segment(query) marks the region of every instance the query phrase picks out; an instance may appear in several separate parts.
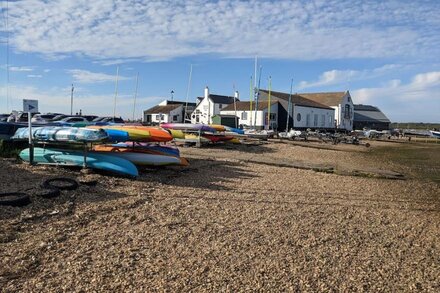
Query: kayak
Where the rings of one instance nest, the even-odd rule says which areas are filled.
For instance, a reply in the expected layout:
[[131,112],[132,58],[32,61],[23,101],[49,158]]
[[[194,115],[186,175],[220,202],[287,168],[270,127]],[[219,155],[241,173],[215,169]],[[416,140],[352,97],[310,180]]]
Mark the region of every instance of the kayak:
[[160,125],[162,128],[171,129],[180,130],[197,131],[216,132],[216,129],[207,125],[201,124],[195,124],[177,123],[164,123]]
[[201,135],[203,136],[203,137],[208,139],[212,142],[215,143],[223,141],[228,141],[233,139],[235,137],[231,136],[220,135],[208,134],[205,133]]
[[153,154],[146,152],[141,149],[121,148],[110,146],[95,146],[93,149],[93,153],[104,154],[108,156],[112,156],[125,159],[137,165],[155,166],[174,165],[180,165],[183,163],[179,157],[165,155]]
[[92,126],[88,126],[87,129],[102,129],[104,130],[109,129],[116,130],[125,131],[128,133],[129,139],[126,140],[135,141],[149,141],[150,137],[150,132],[142,129],[126,128],[122,126],[98,126],[94,125]]
[[[141,150],[145,152],[153,154],[166,155],[179,157],[180,156],[180,152],[178,148],[169,146],[160,145],[144,143],[134,142],[127,142],[123,143],[111,144],[110,146],[114,147],[123,148],[129,148],[139,150]],[[95,147],[99,147],[103,145],[99,145]]]
[[[143,130],[149,132],[150,134],[148,141],[155,142],[165,142],[170,141],[174,138],[173,137],[169,132],[164,129],[163,129],[156,127],[143,126],[129,125],[125,125],[120,129],[130,129]],[[111,127],[107,127],[105,128],[109,128]]]
[[[122,158],[89,152],[86,154],[86,162],[88,168],[96,169],[110,172],[126,176],[134,177],[138,177],[138,171],[135,165],[129,161]],[[84,154],[79,151],[44,148],[35,147],[34,150],[34,162],[41,164],[69,166],[83,166],[84,162]],[[20,152],[19,157],[25,161],[29,161],[29,149],[27,148]]]
[[[105,131],[98,129],[81,128],[67,127],[60,127],[49,126],[45,127],[38,127],[32,128],[32,135],[35,140],[46,141],[69,142],[95,142],[102,141],[108,139],[108,135]],[[29,128],[26,127],[18,129],[12,138],[18,140],[23,140],[28,139],[29,135]]]

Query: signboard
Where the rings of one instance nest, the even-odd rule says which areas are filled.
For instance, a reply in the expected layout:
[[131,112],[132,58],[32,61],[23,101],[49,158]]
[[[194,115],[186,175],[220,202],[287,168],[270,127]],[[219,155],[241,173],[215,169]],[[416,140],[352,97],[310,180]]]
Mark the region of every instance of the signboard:
[[23,112],[29,112],[34,113],[38,112],[38,100],[23,99]]

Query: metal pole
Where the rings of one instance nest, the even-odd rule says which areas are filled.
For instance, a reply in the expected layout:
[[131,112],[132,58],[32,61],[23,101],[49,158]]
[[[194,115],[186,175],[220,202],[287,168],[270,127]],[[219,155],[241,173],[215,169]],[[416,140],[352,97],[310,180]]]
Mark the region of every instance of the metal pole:
[[71,94],[71,100],[70,115],[73,115],[73,96],[74,90],[74,86],[72,83]]
[[28,142],[29,144],[29,164],[32,165],[33,165],[34,157],[34,151],[33,144],[32,131],[31,116],[31,112],[28,112],[28,120],[29,138]]
[[138,88],[138,81],[139,73],[138,71],[136,78],[136,85],[134,98],[134,102],[133,113],[132,119],[134,122],[135,118],[136,103]]
[[271,129],[271,122],[270,118],[271,110],[271,76],[269,76],[269,84],[268,101],[268,129]]
[[291,100],[293,84],[293,77],[291,80],[291,84],[289,97],[288,104],[288,108],[286,127],[286,134],[289,130],[289,122],[291,106]]
[[191,63],[190,67],[190,71],[188,83],[187,90],[186,98],[185,109],[185,114],[184,121],[182,122],[186,123],[186,117],[188,114],[187,108],[188,104],[188,100],[191,86],[192,72],[193,65]]
[[118,93],[118,85],[119,69],[119,65],[117,68],[116,82],[115,87],[114,105],[113,117],[116,117],[116,101]]

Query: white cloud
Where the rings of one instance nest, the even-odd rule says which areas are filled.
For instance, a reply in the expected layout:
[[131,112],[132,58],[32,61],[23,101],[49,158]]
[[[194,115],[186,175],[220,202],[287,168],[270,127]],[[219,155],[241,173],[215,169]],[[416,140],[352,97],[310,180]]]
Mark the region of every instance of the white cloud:
[[42,78],[42,75],[36,74],[30,74],[28,75],[27,76],[27,77],[32,78]]
[[[70,73],[74,79],[75,82],[82,83],[89,83],[108,82],[115,82],[117,76],[115,75],[111,75],[103,73],[98,73],[85,70],[75,69],[71,70],[68,70],[68,73]],[[119,75],[118,79],[119,81],[123,80],[127,80],[130,79],[130,78]]]
[[10,66],[9,69],[10,71],[15,72],[30,72],[34,71],[34,69],[30,67],[22,67],[14,66]]
[[172,0],[154,1],[141,0],[137,1],[77,0],[60,0],[54,1],[34,0],[30,1],[15,1],[10,3],[10,14],[11,42],[18,51],[42,53],[52,58],[57,58],[71,54],[79,54],[118,63],[123,59],[164,60],[181,56],[190,56],[200,54],[217,54],[228,57],[248,57],[257,54],[263,57],[300,59],[392,57],[399,56],[439,56],[439,22],[440,1],[435,1],[420,3],[416,1],[403,4],[398,1],[317,1],[313,2],[286,0],[275,1],[263,0],[240,1],[230,0],[218,1],[198,0],[177,2]]
[[391,71],[404,68],[410,65],[391,64],[387,64],[380,67],[369,70],[370,69],[362,70],[334,70],[326,71],[322,73],[317,81],[307,82],[309,81],[301,81],[298,86],[299,89],[303,89],[307,88],[328,86],[333,85],[339,84],[344,86],[348,84],[352,81],[374,78],[385,74]]
[[380,87],[368,88],[362,88],[351,92],[353,99],[355,103],[371,104],[379,106],[389,117],[392,121],[411,122],[409,121],[430,122],[440,122],[440,117],[439,113],[440,107],[440,72],[428,72],[415,75],[411,81],[405,84],[398,80],[392,80]]

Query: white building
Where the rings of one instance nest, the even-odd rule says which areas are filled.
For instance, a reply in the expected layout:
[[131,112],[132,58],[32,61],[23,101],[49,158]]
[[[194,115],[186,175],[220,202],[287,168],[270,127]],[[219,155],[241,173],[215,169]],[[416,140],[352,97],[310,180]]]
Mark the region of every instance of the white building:
[[179,123],[184,122],[185,114],[186,107],[189,114],[194,110],[196,103],[188,103],[176,101],[172,101],[164,100],[164,101],[153,107],[149,109],[144,111],[143,122],[150,124],[169,123]]
[[234,103],[235,98],[238,102],[239,95],[238,97],[238,92],[235,92],[235,97],[218,95],[210,94],[207,86],[204,92],[204,97],[198,97],[198,103],[194,111],[191,116],[191,123],[212,124],[212,117],[216,115],[220,114],[221,110],[227,106]]
[[[303,93],[291,95],[292,107],[295,107],[295,111],[290,111],[291,119],[289,123],[289,129],[293,124],[294,127],[319,128],[323,128],[343,130],[347,130],[349,131],[353,129],[353,104],[349,92],[313,93]],[[280,113],[281,116],[285,116],[287,120],[287,107],[289,97],[289,93],[284,93],[272,91],[271,94],[271,99],[278,100],[286,113],[286,114]],[[268,99],[268,90],[260,90],[259,95],[260,99]],[[323,118],[328,115],[328,113],[329,108],[333,109],[333,118],[330,125],[330,118]],[[312,112],[305,109],[296,108],[298,106],[317,108]],[[280,125],[286,125],[286,122],[285,122]],[[296,114],[302,114],[299,116]]]
[[270,125],[268,118],[269,110],[268,112],[269,106],[267,101],[263,101],[258,104],[257,112],[255,109],[255,105],[253,102],[253,109],[251,112],[250,107],[251,107],[250,102],[236,102],[235,105],[231,104],[221,110],[221,115],[236,115],[239,119],[239,125],[248,126],[254,126],[258,129],[264,129],[268,128],[273,129],[278,129],[278,109],[279,103],[276,101],[271,101],[270,110]]
[[344,130],[349,131],[353,130],[354,112],[354,105],[351,97],[349,91],[344,92],[339,92],[317,93],[305,93],[300,95],[308,99],[312,100],[330,107],[335,109],[335,122],[337,130]]

